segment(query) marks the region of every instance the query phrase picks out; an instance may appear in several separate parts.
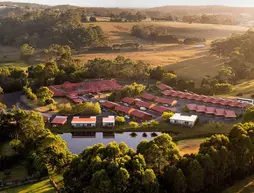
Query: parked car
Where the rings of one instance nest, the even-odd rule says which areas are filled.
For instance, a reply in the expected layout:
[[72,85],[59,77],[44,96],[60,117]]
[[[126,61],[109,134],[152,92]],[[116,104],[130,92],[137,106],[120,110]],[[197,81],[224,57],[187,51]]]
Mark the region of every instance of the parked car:
[[104,100],[99,100],[99,103],[104,103],[106,101]]
[[126,115],[123,117],[126,119],[130,119],[130,117]]
[[145,111],[146,111],[146,108],[144,107],[140,107],[140,110]]
[[122,104],[127,107],[130,106],[126,103]]
[[169,107],[169,105],[167,104],[163,104],[164,107]]
[[143,101],[141,99],[137,98],[134,100],[139,101]]

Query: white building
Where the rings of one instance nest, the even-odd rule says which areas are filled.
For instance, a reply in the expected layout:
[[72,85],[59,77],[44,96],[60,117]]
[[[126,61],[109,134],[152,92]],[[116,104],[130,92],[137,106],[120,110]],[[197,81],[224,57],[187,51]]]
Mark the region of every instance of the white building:
[[179,114],[181,113],[177,113],[175,114],[170,119],[170,123],[173,124],[177,124],[186,126],[191,127],[193,127],[198,118],[198,116],[194,115],[189,116],[183,115]]
[[71,125],[74,127],[96,127],[96,117],[85,118],[75,117],[74,117],[71,122]]
[[103,127],[114,127],[115,125],[115,117],[113,116],[109,116],[107,117],[103,117],[102,121]]

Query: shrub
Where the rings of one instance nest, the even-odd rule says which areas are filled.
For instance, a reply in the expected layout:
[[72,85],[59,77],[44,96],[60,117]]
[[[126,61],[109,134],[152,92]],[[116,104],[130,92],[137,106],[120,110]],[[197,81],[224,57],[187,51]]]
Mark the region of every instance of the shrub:
[[184,106],[183,109],[184,112],[189,112],[190,111],[187,106]]
[[139,128],[139,124],[136,122],[132,122],[134,121],[128,123],[130,124],[128,125],[132,128],[136,128],[134,129]]
[[159,125],[159,122],[155,120],[151,120],[150,127],[155,128]]
[[169,119],[175,114],[172,112],[164,112],[162,115],[163,120],[165,121],[169,121]]
[[120,116],[117,116],[115,119],[117,125],[124,125],[126,122],[125,118]]

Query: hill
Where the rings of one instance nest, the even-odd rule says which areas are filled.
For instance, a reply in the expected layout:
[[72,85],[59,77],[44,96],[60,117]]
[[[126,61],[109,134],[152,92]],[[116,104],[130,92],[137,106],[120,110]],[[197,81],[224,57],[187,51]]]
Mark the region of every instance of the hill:
[[254,10],[254,7],[234,7],[215,5],[212,5],[208,6],[164,6],[152,8],[148,9],[151,11],[168,12],[173,12],[189,14],[240,14],[244,13],[248,14],[252,14]]

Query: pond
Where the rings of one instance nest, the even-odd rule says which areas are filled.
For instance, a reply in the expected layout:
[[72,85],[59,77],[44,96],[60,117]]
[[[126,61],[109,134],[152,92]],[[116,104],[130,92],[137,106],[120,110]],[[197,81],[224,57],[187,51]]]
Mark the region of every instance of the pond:
[[69,133],[61,134],[62,139],[66,141],[69,149],[72,153],[78,154],[82,152],[83,150],[89,146],[92,146],[99,143],[102,143],[106,145],[109,143],[114,141],[118,143],[123,142],[124,142],[131,148],[136,149],[137,145],[142,141],[146,139],[149,140],[153,139],[156,136],[162,134],[159,132],[154,133],[150,132],[146,132],[146,133],[142,132],[130,133],[132,132],[116,133],[112,133],[90,132],[87,132],[83,133]]

